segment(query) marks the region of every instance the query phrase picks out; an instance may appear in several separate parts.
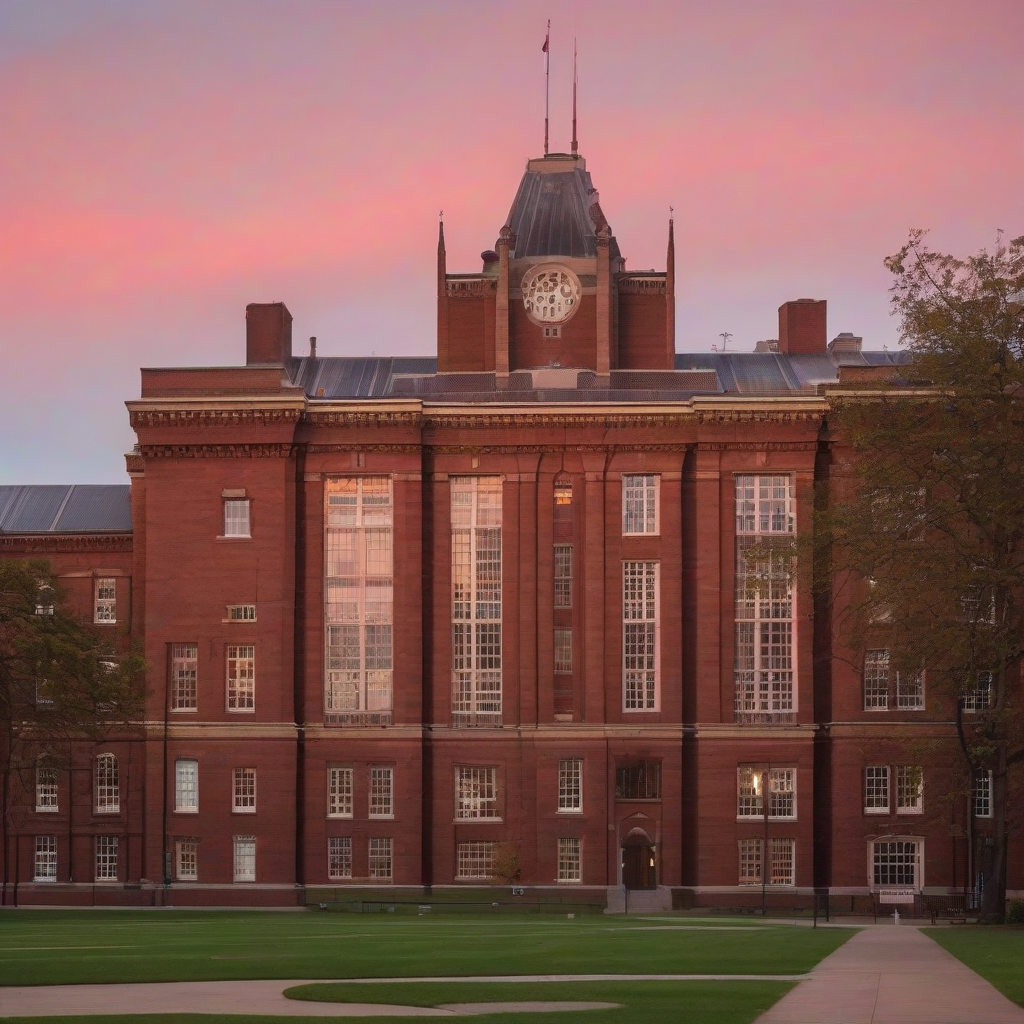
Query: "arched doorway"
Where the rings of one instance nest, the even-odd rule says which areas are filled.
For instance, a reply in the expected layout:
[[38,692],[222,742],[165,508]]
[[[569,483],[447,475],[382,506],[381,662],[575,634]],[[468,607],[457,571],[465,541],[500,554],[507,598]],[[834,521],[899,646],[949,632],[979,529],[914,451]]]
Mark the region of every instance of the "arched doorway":
[[621,849],[622,867],[622,884],[629,890],[645,889],[650,890],[657,888],[655,847],[649,836],[640,829],[635,829],[623,840]]

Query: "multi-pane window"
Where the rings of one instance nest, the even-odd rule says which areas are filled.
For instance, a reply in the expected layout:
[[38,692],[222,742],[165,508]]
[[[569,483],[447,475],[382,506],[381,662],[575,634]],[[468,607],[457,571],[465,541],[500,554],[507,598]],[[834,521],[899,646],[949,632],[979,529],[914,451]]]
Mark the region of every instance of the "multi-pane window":
[[558,838],[557,881],[563,883],[578,883],[582,881],[581,839],[577,838]]
[[171,644],[171,692],[172,696],[171,711],[197,711],[197,680],[198,648],[196,644]]
[[925,705],[924,686],[925,675],[923,671],[897,673],[896,684],[897,709],[902,710],[923,710]]
[[116,756],[111,753],[104,753],[97,757],[95,763],[95,797],[94,804],[96,813],[117,813],[120,809],[119,799],[120,795],[118,762]]
[[371,766],[369,782],[369,818],[392,818],[394,813],[393,798],[393,782],[394,768],[389,766]]
[[738,841],[739,870],[739,884],[760,884],[762,876],[762,840],[758,838],[746,838]]
[[879,840],[872,843],[872,882],[874,887],[903,887],[920,888],[921,866],[921,843],[913,840]]
[[353,814],[353,768],[333,766],[329,768],[328,793],[328,816],[335,817],[351,818]]
[[571,609],[573,604],[572,598],[573,582],[573,546],[569,544],[554,544],[554,608],[559,609]]
[[37,882],[57,881],[57,840],[55,836],[35,836],[33,880]]
[[233,882],[256,882],[256,838],[252,836],[236,836],[233,840]]
[[255,697],[255,646],[227,646],[226,662],[227,710],[244,711],[254,710]]
[[240,605],[230,605],[226,606],[227,616],[227,620],[232,622],[237,621],[251,622],[256,621],[256,604],[242,604]]
[[352,842],[351,837],[328,837],[328,878],[332,880],[348,879],[352,877]]
[[115,836],[96,836],[95,841],[95,881],[116,881],[118,877],[118,859],[119,837]]
[[768,720],[795,712],[793,561],[791,547],[783,541],[795,532],[795,504],[792,478],[787,475],[762,476],[740,475],[735,478],[736,495],[735,664],[735,711],[739,721]]
[[246,499],[230,499],[223,502],[224,521],[224,537],[250,537],[250,501]]
[[616,765],[616,798],[624,800],[660,800],[661,761],[645,760],[628,764]]
[[198,813],[198,761],[191,759],[178,759],[175,763],[175,800],[174,811],[180,813]]
[[393,842],[391,838],[370,838],[368,846],[368,861],[369,875],[370,879],[391,880],[393,871],[392,858]]
[[255,767],[233,768],[232,807],[232,811],[236,813],[256,813],[256,793],[257,775]]
[[581,759],[564,759],[559,761],[558,792],[558,812],[581,812],[583,808],[582,797],[582,787],[583,763]]
[[993,772],[982,770],[975,773],[973,779],[972,803],[974,816],[982,818],[988,818],[993,816],[992,801]]
[[658,642],[659,566],[657,562],[636,562],[628,561],[623,563],[623,689],[624,711],[658,710]]
[[558,674],[570,674],[573,670],[572,630],[567,628],[555,628],[554,633],[554,672]]
[[495,843],[487,841],[472,841],[457,844],[457,851],[456,878],[460,880],[477,879],[488,879],[492,877],[492,866]]
[[502,519],[502,481],[500,477],[453,477],[450,482],[452,543],[452,709],[454,724],[477,725],[501,725],[502,613],[501,589],[502,573],[501,523]]
[[961,698],[963,711],[973,713],[987,710],[991,705],[992,684],[993,678],[991,671],[983,671],[978,673],[975,687],[964,691]]
[[194,838],[182,838],[175,841],[175,858],[176,876],[179,881],[198,881],[198,840]]
[[889,766],[867,766],[864,772],[864,813],[869,814],[884,814],[889,813]]
[[920,814],[923,810],[923,772],[919,766],[896,766],[896,814]]
[[40,583],[37,589],[35,611],[35,615],[46,616],[51,616],[55,613],[54,592],[53,587],[47,583]]
[[53,813],[58,811],[58,773],[56,768],[45,764],[41,764],[36,767],[35,778],[35,811],[40,812],[46,812]]
[[795,840],[790,838],[774,838],[770,839],[770,867],[769,884],[791,886],[795,884]]
[[456,818],[465,820],[470,819],[486,819],[495,820],[499,818],[499,812],[497,786],[497,767],[471,767],[461,766],[456,768],[455,777]]
[[655,534],[659,533],[658,506],[659,477],[655,475],[623,475],[622,480],[622,530],[624,535]]
[[334,722],[356,724],[389,724],[393,701],[393,504],[391,479],[384,476],[339,478],[327,481],[326,506],[326,653],[325,710]]
[[887,710],[889,697],[889,666],[890,658],[888,650],[870,650],[865,653],[863,676],[864,710]]
[[94,623],[116,623],[116,581],[112,578],[100,578],[95,581],[94,600]]
[[738,818],[762,818],[764,813],[763,793],[766,787],[769,793],[769,819],[789,819],[797,817],[796,794],[796,768],[765,768],[754,766],[739,766],[737,784]]

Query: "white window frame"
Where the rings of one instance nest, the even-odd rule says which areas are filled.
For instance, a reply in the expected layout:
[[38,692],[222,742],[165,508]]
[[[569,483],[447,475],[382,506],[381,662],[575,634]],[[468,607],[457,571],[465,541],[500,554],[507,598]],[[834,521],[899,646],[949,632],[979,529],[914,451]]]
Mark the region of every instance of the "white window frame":
[[660,536],[660,474],[624,474],[621,479],[622,487],[622,536]]
[[908,711],[921,711],[925,710],[926,673],[924,669],[912,673],[896,672],[896,704],[897,710]]
[[199,763],[197,759],[191,758],[176,758],[175,763],[175,771],[174,782],[175,786],[174,807],[174,812],[192,814],[199,813]]
[[993,770],[982,770],[974,774],[972,781],[971,803],[973,815],[977,818],[987,819],[993,817]]
[[622,712],[629,713],[660,711],[661,652],[660,633],[660,561],[623,561],[622,567]]
[[223,529],[222,538],[251,539],[251,501],[247,498],[231,498],[223,500]]
[[117,622],[116,611],[116,578],[105,577],[94,580],[94,624],[113,624]]
[[762,880],[763,854],[763,840],[759,837],[748,837],[737,840],[738,864],[738,885],[760,885]]
[[559,760],[558,791],[558,813],[571,814],[581,814],[583,810],[583,758],[569,758]]
[[389,881],[393,879],[393,839],[389,837],[370,837],[368,841],[368,878],[380,881]]
[[193,643],[176,643],[170,645],[170,653],[171,663],[170,667],[171,711],[175,713],[194,713],[198,711],[198,645]]
[[748,586],[749,572],[745,552],[767,538],[794,536],[796,529],[796,502],[793,474],[737,474],[734,479],[736,499],[735,574],[735,713],[738,721],[755,723],[778,720],[779,715],[790,721],[799,709],[798,662],[797,595],[792,573],[783,566],[768,565],[770,579],[768,593]]
[[455,821],[501,821],[497,771],[497,766],[459,766],[455,767]]
[[392,478],[384,475],[334,477],[325,482],[324,531],[325,633],[324,710],[336,724],[365,725],[389,725],[393,711],[394,663],[394,498]]
[[798,817],[797,782],[797,768],[793,766],[772,767],[757,765],[740,765],[737,769],[737,820],[764,820],[764,803],[763,794],[766,778],[769,792],[769,821],[795,821]]
[[[864,767],[863,782],[863,814],[868,815],[886,815],[891,813],[892,796],[891,773],[890,765],[869,765]],[[884,790],[884,804],[878,802]]]
[[582,842],[580,838],[574,837],[559,837],[558,842],[556,883],[561,884],[582,884]]
[[255,836],[234,836],[232,841],[233,859],[233,883],[257,882],[257,840]]
[[175,843],[175,873],[177,881],[198,881],[198,854],[199,840],[194,838],[176,838]]
[[502,722],[502,600],[503,564],[502,521],[503,478],[499,476],[450,477],[452,582],[452,721],[455,726],[500,726]]
[[95,872],[94,877],[96,882],[117,882],[119,875],[119,836],[97,835],[94,842],[95,856]]
[[58,878],[58,849],[56,836],[48,835],[46,836],[34,836],[33,882],[56,882]]
[[865,652],[862,680],[863,708],[868,712],[889,711],[890,672],[890,655],[888,649],[872,649]]
[[255,814],[257,809],[257,769],[253,767],[235,767],[232,771],[232,813],[239,814]]
[[554,631],[553,646],[553,669],[555,675],[571,675],[573,671],[573,630],[569,627],[556,627]]
[[116,814],[120,812],[120,797],[119,766],[117,756],[110,752],[105,752],[96,756],[94,764],[95,779],[94,784],[94,812],[98,814]]
[[770,860],[768,884],[771,887],[795,887],[796,867],[796,842],[795,838],[777,837],[770,837]]
[[991,707],[992,691],[994,679],[992,671],[984,670],[977,673],[977,684],[974,689],[962,691],[961,700],[962,710],[966,713],[976,713],[986,711]]
[[225,658],[225,682],[226,711],[233,713],[254,713],[256,680],[255,675],[255,645],[230,645],[226,647]]
[[456,847],[456,880],[489,880],[493,878],[493,856],[496,843],[492,841],[473,841],[459,842]]
[[[920,837],[897,835],[889,835],[867,841],[867,866],[869,890],[873,892],[886,888],[895,888],[910,889],[919,892],[924,888],[925,841]],[[899,862],[893,867],[897,877],[878,881],[876,873],[878,856],[883,846],[896,846],[904,848],[887,851],[888,856],[899,858]],[[905,869],[909,856],[913,871],[912,880],[908,882],[905,875],[901,881],[898,876],[901,868]],[[906,845],[912,845],[913,851],[906,849]]]
[[226,613],[225,622],[257,622],[257,606],[254,604],[235,604],[226,606]]
[[920,766],[895,765],[896,813],[900,815],[918,815],[923,813],[923,770]]
[[37,763],[35,774],[35,812],[40,813],[59,813],[59,780],[58,769],[52,765],[45,763]]
[[389,819],[394,818],[394,766],[372,765],[369,768],[369,785],[368,818],[375,819]]
[[349,819],[353,818],[354,794],[354,769],[350,766],[328,766],[328,802],[327,817],[332,818],[344,818]]
[[558,543],[553,545],[553,554],[554,572],[553,605],[555,609],[564,610],[571,610],[573,606],[574,551],[572,543]]
[[352,836],[330,836],[327,842],[327,851],[328,861],[327,874],[329,880],[344,880],[352,878]]

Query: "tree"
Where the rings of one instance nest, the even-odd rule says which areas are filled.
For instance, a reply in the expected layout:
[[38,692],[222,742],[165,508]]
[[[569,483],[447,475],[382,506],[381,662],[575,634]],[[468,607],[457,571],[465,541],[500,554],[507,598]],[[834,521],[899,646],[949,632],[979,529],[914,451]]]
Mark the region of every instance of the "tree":
[[1024,757],[1024,703],[1020,678],[1024,648],[1024,305],[1024,237],[963,260],[928,249],[923,232],[913,232],[907,244],[885,263],[894,276],[890,299],[908,351],[908,360],[894,369],[892,378],[845,395],[837,388],[827,426],[839,456],[828,495],[819,495],[815,526],[817,586],[830,591],[836,607],[835,623],[851,652],[884,645],[890,651],[890,670],[908,681],[925,671],[930,698],[945,696],[955,724],[967,787],[976,775],[990,772],[994,844],[982,895],[981,916],[989,920],[1003,919],[1008,835],[1022,824],[1013,796],[1020,789]]
[[519,881],[521,874],[521,862],[518,842],[505,842],[495,844],[492,854],[491,875],[509,885],[512,885]]
[[90,624],[82,622],[69,611],[48,562],[0,561],[0,823],[4,833],[0,906],[5,902],[9,873],[10,841],[14,828],[14,812],[17,794],[33,792],[36,768],[42,763],[49,769],[71,769],[71,752],[76,741],[99,741],[137,718],[142,708],[142,663],[138,657],[125,656]]

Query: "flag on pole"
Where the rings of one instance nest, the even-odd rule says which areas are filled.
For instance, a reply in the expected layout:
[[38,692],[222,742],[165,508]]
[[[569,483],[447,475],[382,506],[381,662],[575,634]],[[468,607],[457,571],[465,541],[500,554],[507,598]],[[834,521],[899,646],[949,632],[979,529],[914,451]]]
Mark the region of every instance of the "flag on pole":
[[550,21],[548,24],[548,28],[542,48],[542,53],[549,53],[550,26]]

